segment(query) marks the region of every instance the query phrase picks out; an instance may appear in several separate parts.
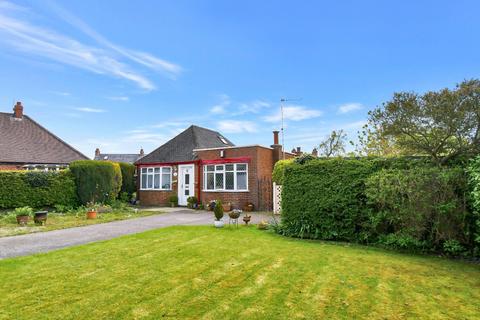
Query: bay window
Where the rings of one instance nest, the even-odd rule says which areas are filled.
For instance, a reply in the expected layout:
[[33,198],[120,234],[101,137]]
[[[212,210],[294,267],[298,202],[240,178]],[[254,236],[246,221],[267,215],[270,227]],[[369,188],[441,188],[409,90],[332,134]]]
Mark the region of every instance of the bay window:
[[172,167],[141,167],[141,173],[140,180],[141,190],[171,190],[172,172]]
[[245,163],[238,163],[236,164],[225,164],[205,165],[203,170],[204,174],[204,184],[203,189],[206,191],[248,191],[248,165]]

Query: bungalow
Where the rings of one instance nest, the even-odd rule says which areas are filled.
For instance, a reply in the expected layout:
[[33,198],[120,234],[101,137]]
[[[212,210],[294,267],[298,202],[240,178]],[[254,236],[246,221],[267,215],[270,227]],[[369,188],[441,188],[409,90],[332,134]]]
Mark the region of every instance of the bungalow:
[[[187,198],[194,195],[204,204],[217,199],[225,203],[231,203],[234,208],[241,208],[251,202],[258,210],[272,210],[272,173],[274,164],[283,157],[282,148],[278,139],[278,131],[274,131],[274,144],[268,147],[258,145],[236,146],[219,132],[192,125],[187,129],[155,150],[135,162],[137,169],[137,195],[142,205],[167,205],[169,197],[173,194],[178,195],[179,205],[187,206]],[[285,157],[290,158],[294,155],[290,153],[285,153]]]
[[23,107],[21,102],[17,102],[13,109],[14,113],[6,113],[0,112],[0,170],[59,170],[68,166],[72,161],[89,159],[87,157],[59,138],[29,117],[23,114]]

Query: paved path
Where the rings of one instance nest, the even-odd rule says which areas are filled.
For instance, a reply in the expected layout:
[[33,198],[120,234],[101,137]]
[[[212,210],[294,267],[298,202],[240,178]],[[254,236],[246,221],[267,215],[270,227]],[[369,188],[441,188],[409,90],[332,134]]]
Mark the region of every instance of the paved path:
[[[49,251],[61,248],[93,242],[97,241],[110,239],[121,236],[169,226],[180,225],[207,225],[213,223],[213,213],[204,211],[196,211],[188,209],[178,208],[157,208],[148,210],[163,211],[167,211],[167,213],[151,216],[79,227],[7,237],[0,238],[0,259]],[[252,222],[257,223],[263,219],[270,220],[268,216],[252,213]],[[223,220],[228,224],[228,216],[226,215]]]

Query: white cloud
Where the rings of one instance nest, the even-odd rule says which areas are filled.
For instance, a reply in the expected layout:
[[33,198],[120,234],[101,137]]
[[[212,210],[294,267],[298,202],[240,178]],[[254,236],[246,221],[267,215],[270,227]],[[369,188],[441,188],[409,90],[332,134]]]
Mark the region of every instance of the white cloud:
[[225,111],[225,106],[221,105],[216,105],[214,106],[210,109],[210,111],[211,113],[216,114],[221,114],[225,113],[226,109]]
[[250,121],[230,120],[223,120],[218,123],[218,130],[222,132],[229,133],[240,133],[245,132],[252,133],[257,132],[257,129],[256,124]]
[[129,101],[129,97],[127,96],[110,96],[112,97],[107,97],[108,99],[116,101],[122,101],[126,102]]
[[226,108],[231,104],[231,101],[229,96],[225,94],[220,94],[219,97],[220,102],[209,109],[210,113],[215,114],[222,114],[226,112]]
[[72,108],[75,110],[83,112],[92,113],[102,113],[107,111],[103,109],[92,108],[88,107],[80,107],[78,108]]
[[338,111],[341,114],[345,114],[354,111],[359,110],[363,108],[363,105],[359,103],[349,103],[339,106]]
[[57,95],[67,97],[67,96],[71,96],[71,93],[63,91],[51,91],[51,93]]
[[[323,114],[322,111],[305,107],[306,106],[292,105],[288,105],[283,108],[283,116],[284,120],[299,121],[317,117],[321,116]],[[279,109],[277,113],[264,117],[263,119],[268,122],[281,122],[282,116]]]
[[146,90],[154,90],[155,86],[151,81],[126,63],[118,59],[119,55],[129,60],[156,71],[160,71],[174,77],[182,71],[181,67],[147,53],[122,48],[108,41],[80,20],[57,6],[50,3],[59,16],[88,35],[103,47],[96,47],[87,45],[50,29],[35,25],[26,20],[26,16],[16,17],[17,10],[12,10],[7,6],[8,2],[2,2],[0,9],[0,41],[25,54],[39,56],[60,63],[69,65],[99,74],[103,74],[127,80]]
[[271,104],[267,102],[260,100],[256,100],[249,103],[244,103],[240,104],[238,114],[253,113],[258,114],[262,109],[271,107]]

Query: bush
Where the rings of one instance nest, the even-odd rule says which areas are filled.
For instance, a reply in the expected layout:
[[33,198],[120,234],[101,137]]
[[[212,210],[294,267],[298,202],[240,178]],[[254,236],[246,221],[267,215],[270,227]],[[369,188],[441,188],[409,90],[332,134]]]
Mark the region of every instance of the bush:
[[472,229],[471,231],[474,236],[475,245],[475,249],[478,255],[480,255],[480,155],[470,162],[467,171],[468,171],[469,185],[471,192],[470,196],[472,207],[473,212],[472,225]]
[[52,207],[56,205],[73,206],[78,205],[78,201],[74,177],[69,170],[63,170],[58,172],[30,171],[0,171],[0,208],[13,208],[27,206],[35,208],[46,207]]
[[15,216],[33,216],[33,210],[32,208],[28,206],[23,206],[25,207],[21,207],[15,208],[14,212]]
[[118,163],[120,167],[122,179],[121,189],[121,193],[126,193],[128,194],[128,198],[130,198],[132,194],[136,191],[135,168],[135,165],[129,163],[125,163],[122,162]]
[[173,206],[178,206],[178,195],[174,194],[173,194],[169,196],[169,203],[175,205]]
[[290,166],[294,164],[294,159],[290,159],[286,160],[281,160],[275,163],[274,170],[273,169],[272,179],[276,184],[283,185],[285,169]]
[[83,160],[75,161],[70,164],[70,169],[74,176],[77,187],[78,198],[82,204],[86,204],[89,202],[110,202],[116,199],[121,188],[122,182],[120,164],[107,161]]
[[220,200],[218,200],[215,202],[215,206],[214,209],[213,209],[216,220],[219,221],[223,218],[224,214],[223,208],[222,204]]
[[198,199],[194,196],[191,196],[187,198],[187,207],[190,208],[195,208],[198,203]]

